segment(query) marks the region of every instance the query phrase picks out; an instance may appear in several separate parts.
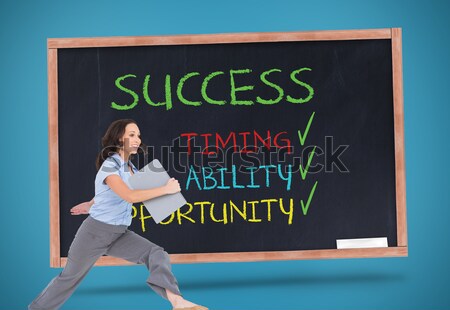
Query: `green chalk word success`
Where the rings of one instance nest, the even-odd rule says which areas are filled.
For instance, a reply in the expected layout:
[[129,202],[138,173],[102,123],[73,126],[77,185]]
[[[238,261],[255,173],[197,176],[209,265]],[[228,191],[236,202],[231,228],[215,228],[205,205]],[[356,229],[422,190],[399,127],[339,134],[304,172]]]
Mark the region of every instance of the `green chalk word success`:
[[[302,81],[300,77],[306,71],[311,71],[310,67],[296,69],[289,73],[290,80],[295,84],[302,88],[306,89],[307,93],[306,97],[302,98],[295,98],[285,93],[283,87],[271,81],[271,77],[277,75],[284,74],[281,69],[274,68],[260,73],[259,78],[260,82],[266,86],[275,90],[273,98],[263,98],[255,95],[254,100],[239,100],[239,93],[252,91],[255,85],[237,85],[236,80],[237,76],[241,76],[240,80],[253,74],[251,69],[228,70],[228,72],[216,71],[203,76],[198,72],[190,72],[181,77],[177,82],[176,91],[176,96],[180,103],[190,106],[198,107],[205,103],[213,105],[222,106],[226,104],[235,105],[252,105],[256,103],[264,105],[271,105],[279,103],[284,99],[287,102],[295,104],[303,104],[308,102],[313,98],[314,90],[309,84]],[[148,73],[143,80],[142,95],[146,103],[153,107],[165,107],[166,111],[173,108],[172,89],[172,78],[170,74],[166,74],[165,78],[164,89],[165,97],[164,101],[156,102],[150,98],[149,91],[149,86],[151,77]],[[118,110],[130,110],[137,106],[140,100],[139,94],[140,93],[125,86],[126,80],[139,78],[133,74],[127,74],[116,78],[115,85],[119,90],[131,96],[132,102],[128,104],[115,102],[111,102],[111,108]],[[230,92],[228,98],[212,98],[208,92],[208,84],[215,79],[226,80],[229,84]],[[190,79],[201,79],[202,81],[199,91],[203,101],[194,101],[190,100],[183,95],[183,90]]]

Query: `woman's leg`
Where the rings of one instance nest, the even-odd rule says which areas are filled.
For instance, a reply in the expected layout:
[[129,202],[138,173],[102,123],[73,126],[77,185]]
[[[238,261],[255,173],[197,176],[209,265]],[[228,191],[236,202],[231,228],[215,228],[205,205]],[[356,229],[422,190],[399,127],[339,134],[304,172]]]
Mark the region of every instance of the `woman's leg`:
[[171,266],[169,256],[164,250],[163,248],[153,243],[132,231],[128,231],[115,241],[106,252],[107,255],[121,258],[134,263],[145,264],[150,272],[147,283],[155,292],[167,300],[166,288],[167,289],[176,294],[181,295],[178,287],[178,283],[171,270]]
[[108,236],[104,236],[105,233],[96,231],[92,225],[86,225],[84,221],[78,231],[69,249],[67,263],[63,271],[51,281],[48,285],[28,307],[29,310],[54,309],[59,309],[72,294],[77,287],[100,256],[102,256],[111,242],[105,242]]
[[134,263],[145,264],[150,272],[147,283],[153,290],[161,296],[169,300],[174,308],[185,308],[197,306],[196,310],[207,310],[207,308],[199,306],[183,298],[179,290],[177,281],[174,276],[171,270],[171,265],[169,255],[165,252],[163,248],[153,243],[132,231],[128,231],[115,241],[107,251],[107,255],[122,258]]

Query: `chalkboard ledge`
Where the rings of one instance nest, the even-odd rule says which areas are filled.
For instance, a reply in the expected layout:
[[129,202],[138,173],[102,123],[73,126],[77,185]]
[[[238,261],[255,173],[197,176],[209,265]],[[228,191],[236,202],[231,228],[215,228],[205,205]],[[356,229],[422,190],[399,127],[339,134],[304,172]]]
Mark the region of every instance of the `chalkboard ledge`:
[[[215,253],[187,254],[170,254],[171,264],[194,263],[223,262],[246,262],[269,261],[296,260],[306,260],[327,259],[334,258],[338,259],[353,258],[366,258],[389,257],[404,257],[408,256],[408,247],[389,247],[387,248],[378,248],[326,250],[313,250],[291,251],[263,252]],[[104,256],[98,260],[94,266],[108,266],[131,265],[135,264],[119,258]],[[62,257],[60,267],[64,267],[67,262],[67,257]]]

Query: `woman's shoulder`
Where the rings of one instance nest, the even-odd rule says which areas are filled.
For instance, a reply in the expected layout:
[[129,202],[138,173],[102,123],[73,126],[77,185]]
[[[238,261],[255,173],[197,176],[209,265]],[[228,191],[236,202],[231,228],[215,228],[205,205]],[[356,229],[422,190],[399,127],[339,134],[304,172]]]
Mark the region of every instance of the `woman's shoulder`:
[[102,169],[102,167],[115,168],[119,168],[121,167],[121,163],[120,156],[117,154],[115,153],[111,155],[104,160],[101,166]]
[[112,155],[107,158],[104,161],[97,172],[97,174],[96,179],[100,179],[103,181],[107,176],[112,174],[116,174],[120,176],[121,164],[120,159],[118,159],[116,155]]

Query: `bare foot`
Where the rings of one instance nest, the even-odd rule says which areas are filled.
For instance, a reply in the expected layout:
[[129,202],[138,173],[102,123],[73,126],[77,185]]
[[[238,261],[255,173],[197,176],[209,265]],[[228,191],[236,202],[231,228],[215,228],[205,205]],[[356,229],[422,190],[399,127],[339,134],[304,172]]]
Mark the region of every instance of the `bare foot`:
[[178,302],[173,304],[173,307],[176,308],[187,308],[191,307],[198,306],[198,305],[184,299],[183,299]]
[[172,304],[173,308],[188,308],[196,306],[200,306],[197,304],[196,304],[184,299],[182,296],[175,294],[167,290],[166,289],[167,296],[170,303]]

